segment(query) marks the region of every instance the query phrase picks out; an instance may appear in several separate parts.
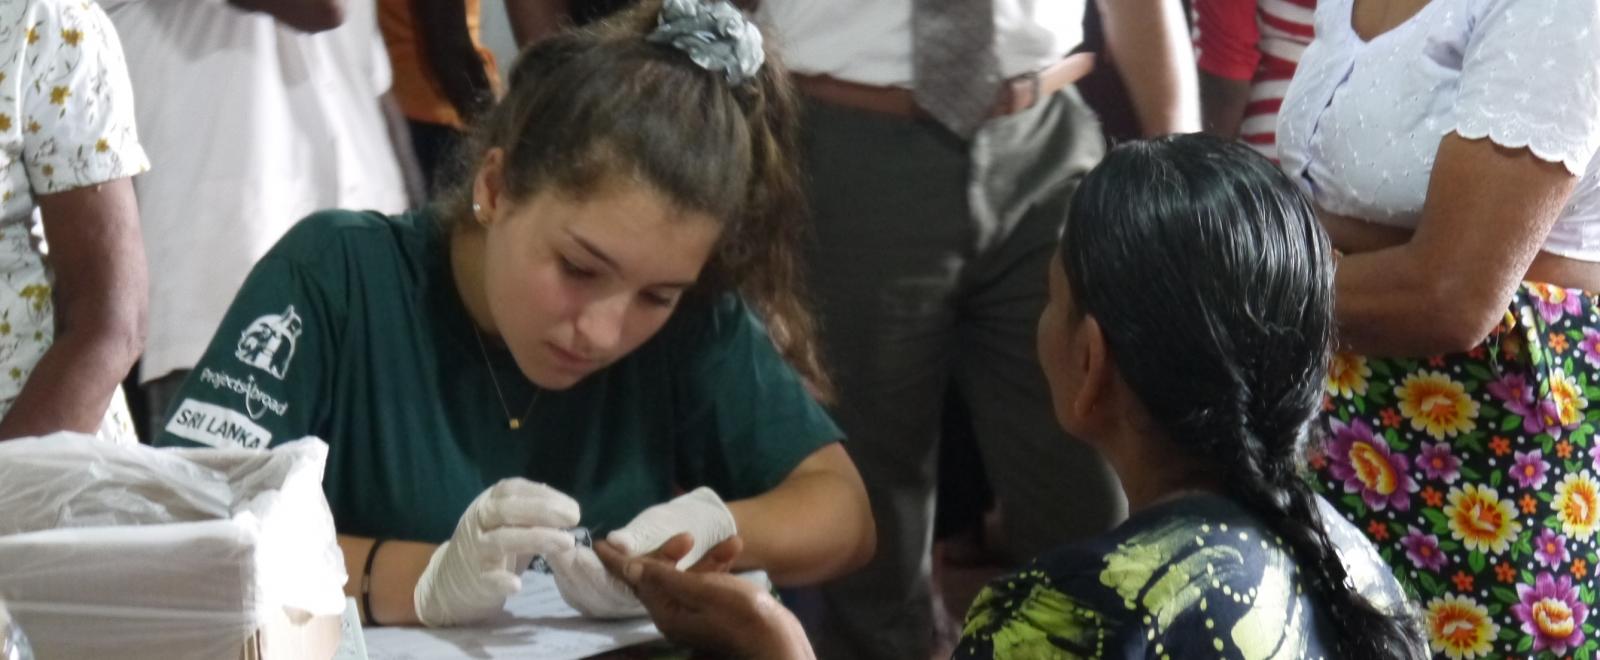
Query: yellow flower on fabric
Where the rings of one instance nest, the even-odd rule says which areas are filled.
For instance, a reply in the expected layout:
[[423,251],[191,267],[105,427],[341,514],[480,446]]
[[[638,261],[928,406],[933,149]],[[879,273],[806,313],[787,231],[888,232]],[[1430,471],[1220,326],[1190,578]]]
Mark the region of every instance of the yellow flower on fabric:
[[53,165],[48,164],[44,164],[41,168],[41,173],[47,177],[53,176],[54,170]]
[[1325,390],[1331,396],[1337,396],[1348,399],[1358,395],[1365,395],[1368,387],[1368,378],[1373,374],[1364,356],[1337,352],[1330,361],[1327,375],[1325,379]]
[[1575,428],[1582,420],[1585,409],[1588,403],[1577,381],[1565,373],[1563,369],[1557,368],[1553,373],[1551,380],[1551,394],[1556,404],[1558,418],[1563,428]]
[[28,44],[35,44],[39,39],[38,26],[36,25],[29,28],[26,38]]
[[28,125],[26,130],[30,133],[34,133],[35,134],[39,133],[42,127],[37,121],[30,121]]
[[1440,651],[1453,660],[1467,660],[1488,656],[1492,650],[1492,643],[1499,633],[1499,626],[1490,619],[1486,608],[1470,598],[1455,594],[1451,594],[1430,601],[1427,606],[1426,621],[1430,644],[1436,652]]
[[1600,518],[1600,484],[1588,472],[1568,473],[1556,487],[1556,495],[1552,502],[1564,533],[1576,539],[1587,540],[1594,534]]
[[100,138],[95,145],[95,151],[99,153],[104,153],[110,150],[109,142],[104,138]]
[[1479,403],[1467,396],[1463,386],[1440,372],[1424,371],[1407,375],[1401,386],[1394,389],[1402,415],[1410,420],[1413,430],[1423,431],[1438,440],[1474,430],[1479,410]]
[[1462,488],[1452,488],[1448,496],[1448,503],[1443,510],[1453,537],[1462,543],[1467,550],[1497,553],[1504,553],[1511,541],[1522,529],[1521,523],[1516,520],[1510,500],[1502,500],[1497,492],[1491,488],[1478,484],[1468,484]]
[[50,103],[59,106],[64,105],[66,100],[71,94],[69,88],[64,86],[56,86],[52,88],[50,95]]
[[12,119],[8,114],[0,113],[0,131],[9,131],[12,125]]
[[76,29],[63,29],[61,32],[62,39],[70,46],[74,47],[78,46],[83,36],[83,32]]

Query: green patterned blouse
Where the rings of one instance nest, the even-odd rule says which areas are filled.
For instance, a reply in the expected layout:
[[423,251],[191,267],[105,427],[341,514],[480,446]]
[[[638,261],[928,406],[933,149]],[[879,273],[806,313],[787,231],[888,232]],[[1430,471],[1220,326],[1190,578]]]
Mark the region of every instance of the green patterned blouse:
[[[1332,635],[1316,602],[1304,592],[1294,561],[1279,538],[1231,500],[1213,495],[1190,495],[1141,511],[1108,534],[1043,555],[1020,572],[1000,578],[983,589],[969,611],[957,658],[1053,659],[1058,658],[1314,658],[1330,656]],[[1358,589],[1378,606],[1390,612],[1408,606],[1392,574],[1365,538],[1322,502],[1330,533]]]

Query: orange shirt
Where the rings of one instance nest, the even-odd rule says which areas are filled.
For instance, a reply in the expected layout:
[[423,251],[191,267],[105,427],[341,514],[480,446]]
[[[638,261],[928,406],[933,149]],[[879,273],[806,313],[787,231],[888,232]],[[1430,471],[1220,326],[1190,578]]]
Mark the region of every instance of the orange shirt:
[[[422,51],[412,9],[413,0],[378,0],[379,26],[386,44],[393,71],[393,93],[403,114],[410,120],[445,125],[462,129],[464,124],[455,108],[434,76]],[[473,44],[481,56],[493,88],[499,89],[498,71],[493,54],[482,43],[480,36],[480,0],[461,0],[465,3],[468,31]]]

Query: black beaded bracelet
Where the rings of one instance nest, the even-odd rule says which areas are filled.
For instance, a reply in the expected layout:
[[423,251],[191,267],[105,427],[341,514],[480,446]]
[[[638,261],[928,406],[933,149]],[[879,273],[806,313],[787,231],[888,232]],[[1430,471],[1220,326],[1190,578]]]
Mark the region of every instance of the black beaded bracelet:
[[377,622],[373,613],[370,600],[372,569],[380,546],[385,543],[388,539],[376,539],[370,548],[364,564],[361,580],[361,602],[367,625],[375,628],[384,626]]

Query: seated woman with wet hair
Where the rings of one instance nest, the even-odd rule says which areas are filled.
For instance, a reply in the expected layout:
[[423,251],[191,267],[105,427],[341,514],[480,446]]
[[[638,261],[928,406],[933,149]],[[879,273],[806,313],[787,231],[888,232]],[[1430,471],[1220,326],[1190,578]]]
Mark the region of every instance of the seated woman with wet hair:
[[[1298,471],[1321,390],[1333,334],[1331,248],[1309,204],[1280,171],[1245,147],[1196,134],[1123,144],[1087,175],[1075,197],[1049,280],[1050,301],[1038,325],[1038,349],[1060,424],[1105,455],[1120,476],[1133,516],[1100,538],[1055,550],[987,586],[971,607],[957,657],[1238,657],[1423,658],[1427,651],[1414,617],[1389,570],[1366,540],[1315,496]],[[670,564],[649,558],[626,559],[602,543],[599,554],[633,586],[664,632],[682,642],[742,657],[807,658],[812,653],[792,619],[762,594],[726,575],[674,571]]]

